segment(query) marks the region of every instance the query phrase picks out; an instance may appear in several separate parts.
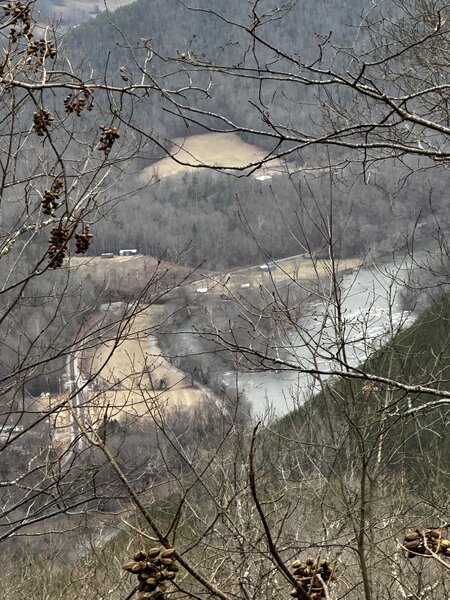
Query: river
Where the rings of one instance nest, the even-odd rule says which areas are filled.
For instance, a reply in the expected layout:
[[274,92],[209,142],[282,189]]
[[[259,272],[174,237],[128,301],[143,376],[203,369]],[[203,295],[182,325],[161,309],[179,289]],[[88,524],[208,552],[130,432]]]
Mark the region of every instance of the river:
[[[400,291],[410,278],[412,263],[425,265],[430,256],[430,249],[422,249],[414,254],[414,260],[409,256],[398,254],[374,263],[368,259],[364,268],[343,277],[339,286],[341,297],[341,326],[347,362],[352,365],[362,364],[371,352],[397,331],[413,323],[416,316],[413,312],[403,310]],[[226,383],[238,382],[239,391],[244,392],[252,407],[252,413],[255,418],[268,418],[283,415],[300,405],[318,389],[318,379],[301,372],[302,369],[318,368],[322,370],[329,370],[339,368],[336,358],[337,348],[335,329],[338,321],[336,307],[331,301],[319,300],[308,304],[296,330],[289,335],[288,349],[284,343],[282,348],[290,352],[290,361],[298,365],[299,370],[243,373],[228,372],[225,377]]]

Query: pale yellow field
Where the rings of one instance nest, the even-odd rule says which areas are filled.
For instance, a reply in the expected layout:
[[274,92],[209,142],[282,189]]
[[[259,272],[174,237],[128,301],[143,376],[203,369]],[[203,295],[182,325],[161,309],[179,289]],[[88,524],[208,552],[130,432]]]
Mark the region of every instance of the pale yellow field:
[[[313,260],[312,258],[300,257],[291,257],[274,261],[277,267],[273,272],[266,272],[257,267],[250,267],[246,269],[241,269],[227,274],[213,275],[206,277],[191,284],[191,290],[207,289],[209,293],[234,293],[240,289],[242,285],[249,285],[253,287],[263,286],[284,285],[297,282],[313,282],[330,276],[332,267],[330,260],[325,259]],[[358,268],[361,264],[361,260],[357,258],[337,260],[335,268],[338,274]]]
[[[177,138],[172,142],[171,153],[176,160],[169,156],[144,169],[140,177],[146,181],[156,176],[160,178],[179,174],[188,171],[192,171],[196,168],[188,165],[200,165],[219,166],[231,170],[245,166],[261,160],[268,156],[266,152],[255,146],[242,141],[236,134],[228,133],[210,133],[199,135],[195,135],[183,138]],[[281,166],[278,160],[272,160],[263,169],[281,170]],[[189,164],[179,164],[177,160]]]
[[[330,260],[326,259],[313,259],[305,257],[299,258],[293,258],[276,260],[277,270],[270,274],[275,282],[291,277],[294,279],[305,279],[312,280],[316,278],[322,278],[330,275],[332,271],[332,264]],[[336,260],[335,267],[338,274],[348,270],[358,268],[361,264],[361,260],[357,258],[351,258]],[[262,276],[267,278],[268,273],[261,273]]]
[[173,389],[187,386],[186,375],[177,369],[161,356],[155,339],[151,336],[163,318],[163,308],[159,305],[153,305],[138,314],[125,328],[118,343],[114,340],[108,340],[96,348],[92,360],[91,372],[100,373],[101,378],[111,383],[132,391],[139,388],[146,390],[152,390],[158,387],[160,381],[164,379],[168,388]]
[[166,390],[158,392],[142,390],[112,390],[100,392],[94,395],[89,399],[90,413],[90,419],[97,423],[101,422],[106,412],[109,419],[115,419],[120,421],[146,417],[150,418],[160,416],[163,412],[196,407],[207,398],[201,390],[193,388],[180,389]]
[[79,19],[80,22],[85,21],[90,17],[100,12],[104,12],[106,8],[110,11],[113,11],[123,6],[130,4],[136,0],[61,0],[58,2],[53,2],[53,12],[56,17],[66,19],[73,22],[74,19]]
[[[85,424],[95,429],[102,425],[105,418],[129,421],[140,417],[157,418],[163,412],[195,407],[203,402],[216,399],[212,392],[192,387],[191,378],[162,357],[156,339],[152,334],[164,317],[164,308],[160,305],[148,307],[133,318],[127,326],[123,329],[118,344],[113,339],[105,340],[90,351],[84,353],[85,365],[89,365],[90,374],[98,374],[96,387],[91,386],[83,392],[79,416]],[[56,416],[55,430],[62,439],[70,439],[72,418],[68,408],[59,411]],[[68,396],[58,395],[49,399],[45,398],[41,399],[53,405],[68,401]],[[164,390],[160,384],[164,379]]]

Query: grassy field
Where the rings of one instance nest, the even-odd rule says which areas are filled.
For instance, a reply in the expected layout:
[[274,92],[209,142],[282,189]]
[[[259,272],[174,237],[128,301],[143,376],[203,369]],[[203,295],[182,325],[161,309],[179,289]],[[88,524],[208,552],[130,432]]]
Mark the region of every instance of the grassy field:
[[[163,409],[173,410],[193,407],[206,400],[215,400],[214,394],[194,386],[189,375],[178,369],[161,355],[156,336],[159,325],[165,320],[165,308],[159,304],[147,306],[127,322],[122,321],[116,339],[111,333],[94,341],[93,350],[83,355],[84,375],[88,378],[94,376],[96,383],[83,395],[87,407],[83,416],[95,427],[102,423],[105,417],[126,420],[148,416]],[[313,260],[305,254],[274,261],[274,270],[267,272],[257,265],[225,273],[208,274],[187,286],[190,292],[195,294],[199,288],[207,289],[209,294],[236,296],[243,287],[262,287],[269,290],[297,283],[302,285],[328,277],[331,271],[330,260],[320,259]],[[149,273],[157,267],[157,261],[150,257],[138,256],[134,257],[117,257],[108,261],[99,257],[71,259],[70,265],[91,274],[93,280],[98,279],[120,286],[119,281],[135,277],[137,281],[142,279],[142,271]],[[358,268],[362,263],[358,258],[337,261],[336,269],[339,274]],[[62,411],[56,424],[63,436],[69,433],[70,416],[68,411]],[[62,401],[60,397],[53,401]]]
[[[209,275],[191,284],[190,289],[194,292],[198,289],[207,289],[208,292],[225,294],[236,291],[244,286],[256,287],[263,286],[282,286],[297,283],[315,282],[321,279],[329,277],[332,271],[331,261],[326,259],[313,259],[301,255],[273,261],[277,268],[270,272],[264,271],[259,266],[255,266],[230,272],[226,274]],[[362,261],[357,258],[349,258],[336,261],[335,270],[340,274],[358,268]]]
[[[195,135],[184,138],[177,138],[172,143],[171,152],[176,159],[182,162],[197,165],[222,166],[228,169],[239,168],[265,158],[266,152],[255,146],[244,142],[235,134],[208,133],[201,135]],[[167,157],[142,170],[141,179],[147,181],[156,176],[161,178],[195,170],[196,167],[190,167],[179,163],[171,157]],[[282,170],[279,161],[272,161],[266,165],[265,169]]]
[[[102,0],[52,0],[53,11],[47,11],[48,16],[54,16],[62,20],[63,25],[73,24],[74,25],[85,21],[99,13],[105,11],[105,2]],[[113,11],[123,6],[130,4],[136,0],[106,0],[106,6],[109,11]]]
[[136,300],[142,292],[144,284],[148,283],[153,291],[157,294],[170,289],[184,281],[195,278],[194,268],[170,263],[163,261],[159,262],[153,257],[141,255],[128,257],[122,257],[116,256],[111,259],[103,259],[99,256],[91,257],[71,257],[68,263],[69,268],[78,270],[82,278],[86,278],[94,288],[101,302],[107,302],[111,300]]
[[[204,401],[214,397],[213,393],[206,393],[192,386],[191,378],[168,361],[162,356],[156,339],[152,334],[164,318],[164,307],[160,305],[153,305],[144,309],[124,326],[118,339],[108,339],[97,344],[95,348],[84,356],[84,364],[89,366],[85,376],[96,375],[96,385],[91,385],[84,395],[83,419],[95,428],[99,426],[107,415],[108,419],[128,420],[140,417],[151,417],[154,412],[193,407]],[[56,429],[63,438],[70,433],[68,427],[71,421],[69,410],[63,410],[58,413]],[[63,401],[63,395],[51,398],[54,404]]]
[[150,389],[156,386],[161,379],[166,379],[168,386],[173,387],[186,386],[182,383],[185,378],[182,373],[175,373],[170,364],[159,356],[159,350],[152,334],[163,319],[163,307],[159,305],[153,305],[142,311],[132,319],[123,329],[118,340],[108,340],[95,349],[92,359],[91,372],[100,372],[101,378],[129,389],[133,389],[139,386],[145,389]]

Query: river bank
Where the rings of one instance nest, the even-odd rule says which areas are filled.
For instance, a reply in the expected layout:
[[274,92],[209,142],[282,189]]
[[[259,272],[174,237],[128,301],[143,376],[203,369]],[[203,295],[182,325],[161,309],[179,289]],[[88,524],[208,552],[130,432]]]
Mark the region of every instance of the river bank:
[[[321,299],[330,298],[330,279],[341,280],[362,268],[362,259],[350,258],[332,262],[328,259],[314,259],[304,254],[274,261],[268,265],[249,267],[233,271],[224,276],[218,276],[196,282],[200,287],[196,296],[188,298],[188,304],[177,306],[173,303],[170,309],[177,317],[170,334],[165,334],[160,340],[166,356],[170,356],[177,366],[186,372],[191,373],[196,380],[209,386],[221,395],[234,396],[240,395],[243,400],[249,400],[254,406],[259,403],[258,393],[250,378],[255,374],[261,379],[261,386],[269,391],[271,373],[277,373],[275,387],[279,387],[278,360],[292,361],[292,333],[302,316],[309,315],[309,307]],[[291,384],[298,377],[296,372],[283,372]]]
[[319,378],[307,372],[316,370],[324,372],[342,368],[342,361],[354,367],[363,363],[384,343],[399,331],[413,324],[418,314],[416,306],[406,311],[403,300],[403,289],[410,289],[418,269],[429,270],[428,263],[438,251],[436,240],[423,240],[414,253],[401,251],[373,260],[369,257],[363,267],[341,277],[337,292],[329,298],[322,296],[305,306],[302,316],[291,330],[288,343],[283,350],[289,353],[292,369],[278,370],[273,369],[246,373],[228,372],[225,379],[237,382],[239,391],[250,401],[254,418],[282,416],[302,404],[321,389]]

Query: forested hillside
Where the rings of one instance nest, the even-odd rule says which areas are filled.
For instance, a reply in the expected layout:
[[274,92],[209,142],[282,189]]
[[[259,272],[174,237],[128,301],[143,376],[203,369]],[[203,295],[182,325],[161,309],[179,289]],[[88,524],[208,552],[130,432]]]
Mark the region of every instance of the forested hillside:
[[[278,423],[282,431],[302,428],[312,420],[321,430],[331,440],[338,420],[351,416],[344,408],[351,390],[353,406],[351,410],[358,420],[355,429],[361,427],[362,434],[368,445],[368,454],[393,472],[410,471],[410,477],[418,481],[428,473],[434,482],[442,486],[448,485],[448,473],[450,456],[447,403],[428,394],[398,389],[386,392],[378,381],[354,381],[350,387],[344,382],[331,381],[323,393],[316,396],[302,408],[293,412]],[[450,296],[446,293],[422,313],[413,325],[402,331],[380,349],[376,349],[360,370],[411,386],[418,385],[433,389],[446,391],[450,389],[449,371],[450,367],[449,342]],[[402,447],[402,452],[397,451],[399,443]],[[430,411],[430,405],[438,410]],[[406,417],[400,420],[399,415]]]
[[[419,224],[421,236],[432,231],[436,222],[446,226],[448,215],[445,205],[446,170],[416,173],[424,164],[416,160],[385,164],[375,163],[369,174],[358,167],[345,168],[345,155],[328,156],[307,148],[287,157],[286,170],[294,174],[277,176],[270,182],[238,181],[205,171],[170,178],[138,191],[127,202],[117,206],[108,221],[100,223],[92,247],[92,252],[117,251],[121,247],[138,247],[142,252],[161,258],[183,256],[189,265],[220,269],[257,262],[263,250],[275,258],[308,250],[320,254],[323,250],[323,233],[316,225],[319,212],[325,212],[330,201],[329,186],[333,179],[334,224],[339,255],[346,256],[372,251],[382,253],[402,244]],[[97,82],[105,80],[114,85],[122,83],[125,72],[128,85],[146,81],[158,92],[150,99],[144,96],[133,104],[131,136],[142,135],[139,151],[132,162],[132,172],[122,174],[125,191],[134,187],[143,169],[172,149],[171,139],[205,132],[205,127],[226,129],[226,123],[203,114],[201,124],[183,118],[163,89],[189,85],[179,98],[180,102],[223,116],[244,127],[270,129],[264,125],[264,113],[249,109],[248,99],[258,95],[256,79],[231,76],[215,68],[199,73],[200,69],[190,68],[190,55],[204,64],[231,64],[244,56],[250,70],[261,60],[269,59],[271,54],[257,56],[245,51],[245,31],[232,23],[250,24],[255,17],[243,2],[209,2],[193,11],[177,0],[137,2],[110,13],[104,13],[69,33],[64,46],[76,56],[82,70]],[[333,47],[353,43],[364,53],[373,47],[374,42],[362,27],[354,43],[356,27],[367,19],[377,20],[377,8],[363,2],[321,2],[297,2],[286,8],[287,18],[271,20],[261,30],[273,46],[300,55],[303,61],[313,61],[319,51],[326,64],[326,53],[319,44],[328,36]],[[260,98],[263,106],[266,98],[273,123],[289,119],[289,127],[309,130],[326,127],[322,108],[327,98],[310,86],[302,87],[301,94],[287,81],[269,83]],[[114,109],[118,119],[127,124],[129,99],[125,95]],[[242,132],[243,138],[270,149],[274,146],[270,139]],[[145,76],[139,68],[150,48],[151,57]],[[107,110],[108,99],[99,95],[95,101],[102,110]],[[327,175],[326,164],[335,164],[337,159],[340,171]],[[285,236],[281,233],[288,222],[293,230]],[[116,226],[125,219],[131,224],[126,229]],[[269,3],[258,7],[270,16]],[[345,71],[345,65],[333,59],[333,64]],[[279,59],[279,69],[282,74],[286,67]],[[324,167],[326,172],[314,171],[316,166]],[[393,6],[388,14],[399,10]],[[343,52],[338,61],[346,60]]]
[[[331,203],[334,207],[332,221],[335,234],[334,250],[340,258],[370,254],[375,257],[389,254],[392,249],[405,247],[409,236],[415,233],[419,239],[433,234],[438,221],[443,228],[448,222],[446,187],[449,173],[442,169],[437,183],[422,173],[412,174],[402,185],[392,186],[391,182],[402,175],[402,166],[384,165],[366,184],[363,177],[346,168],[339,176],[330,175],[327,171],[303,170],[277,173],[270,180],[260,181],[254,178],[238,178],[204,170],[163,178],[115,207],[108,220],[98,224],[90,253],[98,254],[126,247],[138,248],[142,253],[162,259],[180,259],[187,265],[221,271],[262,262],[264,255],[277,259],[310,251],[314,256],[328,256],[326,224],[322,221]],[[329,197],[330,180],[334,180],[333,197]],[[124,228],[119,225],[128,222],[131,227]],[[428,194],[432,184],[433,192]]]
[[[6,560],[0,583],[0,596],[8,600],[281,600],[442,600],[449,596],[450,543],[449,500],[449,275],[450,8],[445,0],[282,0],[142,0],[114,11],[86,4],[90,18],[70,29],[46,22],[33,0],[11,0],[0,7],[0,544]],[[62,6],[82,16],[81,2]]]
[[[374,164],[367,172],[358,165],[347,166],[346,152],[326,154],[309,148],[287,155],[283,173],[270,181],[238,180],[206,170],[158,180],[158,174],[146,186],[142,171],[172,149],[172,138],[206,132],[205,126],[225,130],[227,124],[203,114],[198,123],[184,119],[165,89],[175,90],[174,99],[227,118],[243,127],[270,130],[264,123],[264,112],[252,110],[247,100],[258,95],[274,123],[288,120],[290,129],[319,130],[326,127],[324,90],[304,85],[300,91],[287,80],[268,82],[260,96],[257,78],[234,77],[215,68],[203,70],[190,66],[192,57],[206,64],[231,64],[244,58],[250,73],[258,61],[271,58],[267,47],[261,55],[250,52],[245,30],[233,23],[249,26],[255,17],[243,2],[207,3],[191,11],[179,0],[140,2],[100,15],[65,34],[63,52],[71,55],[71,67],[92,82],[129,85],[146,82],[156,94],[122,94],[117,104],[100,90],[93,95],[93,110],[65,118],[60,108],[57,114],[62,119],[70,118],[76,134],[90,148],[93,134],[112,107],[116,124],[122,123],[125,134],[116,144],[118,160],[127,162],[126,169],[111,166],[111,189],[119,190],[126,201],[105,203],[99,220],[89,252],[91,256],[130,247],[160,259],[182,260],[188,265],[220,270],[259,262],[263,252],[275,258],[311,251],[316,255],[326,253],[323,227],[316,225],[333,201],[333,225],[336,235],[336,250],[342,257],[371,252],[380,255],[402,245],[415,229],[423,237],[432,232],[437,222],[445,228],[449,220],[446,205],[447,170],[428,172],[426,160],[413,159]],[[259,6],[267,21],[260,31],[275,48],[287,49],[309,63],[318,52],[327,66],[327,51],[321,45],[327,38],[332,46],[353,45],[363,53],[373,49],[374,42],[359,24],[377,20],[378,9],[363,2],[321,2],[298,2],[287,5],[284,19],[272,19],[270,2]],[[272,139],[242,131],[241,137],[268,149],[275,147]],[[9,204],[5,216],[12,224],[17,217],[16,204]],[[329,61],[345,72],[345,52]],[[73,142],[65,150],[66,156],[77,157]],[[391,16],[400,10],[394,6],[382,12]],[[279,58],[276,68],[284,74],[286,66]],[[177,87],[189,86],[178,96]],[[338,89],[338,95],[350,93],[346,89]],[[333,181],[333,199],[328,192]]]
[[[139,66],[144,58],[147,46],[154,50],[149,73],[155,75],[155,90],[160,85],[172,87],[187,85],[191,76],[180,65],[175,68],[163,57],[178,58],[184,55],[188,64],[190,54],[208,63],[217,60],[221,63],[240,62],[247,43],[244,32],[232,23],[242,23],[250,26],[254,17],[246,3],[239,0],[225,3],[219,0],[196,3],[194,11],[178,0],[139,0],[133,4],[110,13],[102,14],[71,32],[66,41],[67,49],[78,50],[85,59],[86,73],[92,64],[95,79],[102,81],[106,73],[107,82],[120,83],[120,67],[125,67],[130,75],[130,81],[138,82],[142,75]],[[306,1],[286,4],[288,19],[269,21],[264,31],[275,46],[295,51],[307,62],[315,60],[321,39],[331,34],[336,45],[347,45],[354,39],[354,28],[359,25],[368,9],[365,0],[340,1],[320,0],[313,3]],[[251,111],[245,109],[258,88],[258,81],[237,79],[215,72],[194,75],[194,84],[198,90],[187,90],[183,100],[227,117],[242,125],[255,126]],[[147,102],[144,97],[134,115],[134,122],[162,139],[202,132],[203,125],[189,124],[189,130],[162,95]],[[268,101],[275,93],[277,110],[273,118],[282,120],[287,109],[284,94],[295,101],[296,113],[290,115],[292,122],[308,127],[314,115],[318,117],[317,105],[320,101],[312,89],[297,99],[289,84],[278,84],[264,91]],[[256,68],[256,58],[249,52],[246,60],[250,69]],[[274,9],[268,1],[259,7],[269,13]],[[208,97],[200,91],[202,86],[208,87]],[[214,118],[204,123],[216,124]],[[170,112],[160,112],[165,107]],[[261,114],[256,119],[261,122]],[[271,60],[268,52],[266,59]]]

